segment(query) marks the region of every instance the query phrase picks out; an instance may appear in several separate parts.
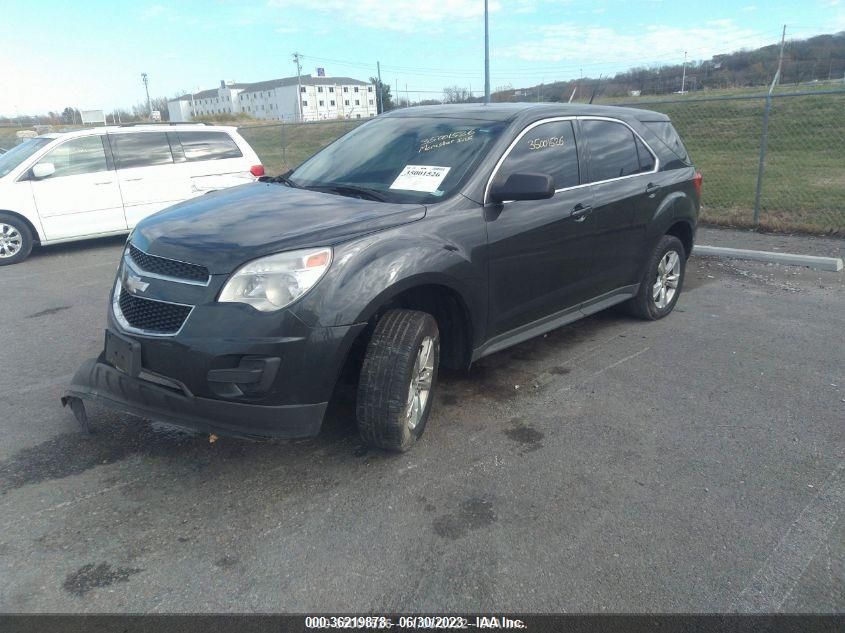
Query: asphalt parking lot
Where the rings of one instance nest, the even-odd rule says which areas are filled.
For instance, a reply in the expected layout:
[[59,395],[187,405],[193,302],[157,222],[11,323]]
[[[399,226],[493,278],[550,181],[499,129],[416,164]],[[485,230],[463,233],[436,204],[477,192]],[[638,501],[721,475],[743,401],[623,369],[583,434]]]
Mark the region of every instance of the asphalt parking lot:
[[482,360],[469,375],[446,375],[426,435],[413,452],[396,456],[362,448],[354,429],[350,395],[340,390],[321,436],[304,442],[254,443],[187,435],[93,407],[94,435],[84,435],[58,400],[80,361],[100,351],[108,295],[122,239],[44,249],[23,264],[0,269],[0,538],[0,612],[440,611],[599,612],[843,611],[845,598],[845,274],[693,257],[684,294],[672,317],[645,324],[610,311]]

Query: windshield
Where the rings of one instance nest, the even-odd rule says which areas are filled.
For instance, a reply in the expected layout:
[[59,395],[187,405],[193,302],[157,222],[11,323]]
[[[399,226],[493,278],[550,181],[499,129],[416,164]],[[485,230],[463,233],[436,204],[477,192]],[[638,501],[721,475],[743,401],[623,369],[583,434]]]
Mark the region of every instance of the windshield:
[[0,178],[5,176],[36,152],[54,139],[50,138],[37,137],[28,140],[0,155]]
[[374,120],[355,129],[308,160],[288,175],[296,186],[331,189],[353,194],[352,189],[364,189],[375,193],[382,199],[394,202],[433,202],[441,200],[456,192],[472,169],[505,127],[505,123],[459,118],[387,117]]

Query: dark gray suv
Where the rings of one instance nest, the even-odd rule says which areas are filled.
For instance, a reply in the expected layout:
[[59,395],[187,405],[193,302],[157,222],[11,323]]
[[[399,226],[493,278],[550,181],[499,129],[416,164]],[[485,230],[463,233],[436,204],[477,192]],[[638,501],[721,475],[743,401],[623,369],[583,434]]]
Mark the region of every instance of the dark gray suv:
[[581,105],[497,104],[408,108],[376,118],[348,133],[289,173],[182,203],[140,222],[128,241],[113,287],[103,353],[81,366],[64,401],[85,421],[84,398],[137,415],[219,434],[250,436],[299,437],[317,434],[342,367],[353,367],[358,380],[357,420],[361,436],[372,445],[406,451],[425,430],[440,367],[465,368],[480,358],[618,303],[645,320],[666,317],[679,299],[699,213],[701,181],[667,116],[645,110]]

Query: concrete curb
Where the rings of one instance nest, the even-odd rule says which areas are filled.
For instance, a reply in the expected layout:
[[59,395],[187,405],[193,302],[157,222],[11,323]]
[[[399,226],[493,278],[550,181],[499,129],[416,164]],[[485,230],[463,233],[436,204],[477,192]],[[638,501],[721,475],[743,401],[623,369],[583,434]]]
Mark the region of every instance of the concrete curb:
[[701,245],[694,245],[693,254],[709,256],[723,257],[767,262],[809,267],[818,270],[832,271],[836,272],[843,269],[843,260],[839,258],[811,256],[777,252],[739,249]]

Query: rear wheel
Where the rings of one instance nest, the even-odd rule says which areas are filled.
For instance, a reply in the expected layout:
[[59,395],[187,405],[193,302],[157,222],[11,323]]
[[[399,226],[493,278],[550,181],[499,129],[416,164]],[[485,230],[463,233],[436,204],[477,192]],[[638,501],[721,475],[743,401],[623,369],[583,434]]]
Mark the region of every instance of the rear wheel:
[[392,451],[403,452],[409,450],[424,431],[431,409],[438,370],[440,352],[438,327],[434,318],[428,313],[411,310],[389,310],[379,321],[369,342],[361,369],[358,389],[357,414],[359,433],[368,444]]
[[16,216],[0,212],[0,266],[15,264],[25,260],[31,252],[33,244],[33,237],[26,223]]
[[624,304],[628,312],[637,317],[648,320],[655,320],[665,317],[673,310],[682,290],[685,273],[686,255],[684,247],[679,239],[671,235],[664,235],[651,254],[646,271],[637,295]]

